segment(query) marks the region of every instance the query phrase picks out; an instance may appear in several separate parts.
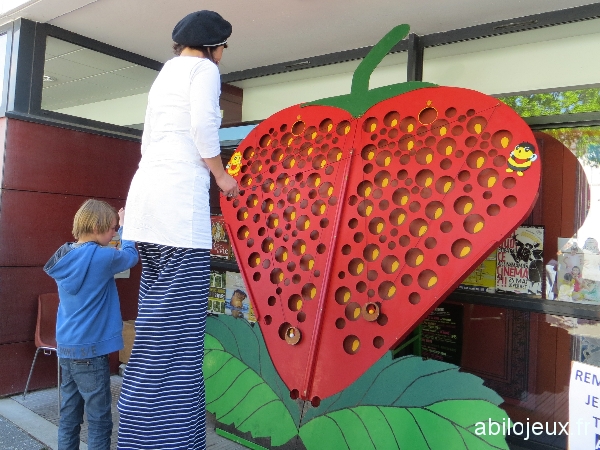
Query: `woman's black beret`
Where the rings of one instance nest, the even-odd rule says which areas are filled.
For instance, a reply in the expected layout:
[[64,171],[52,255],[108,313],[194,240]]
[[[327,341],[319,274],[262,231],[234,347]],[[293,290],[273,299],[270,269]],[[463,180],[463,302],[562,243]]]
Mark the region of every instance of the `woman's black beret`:
[[207,10],[202,10],[189,14],[179,21],[172,31],[172,38],[174,42],[190,47],[211,46],[215,46],[225,44],[232,32],[232,25],[216,12]]

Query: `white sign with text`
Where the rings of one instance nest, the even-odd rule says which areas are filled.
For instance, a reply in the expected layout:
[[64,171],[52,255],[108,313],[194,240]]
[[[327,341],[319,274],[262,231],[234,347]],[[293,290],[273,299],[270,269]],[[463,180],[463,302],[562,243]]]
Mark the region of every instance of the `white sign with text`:
[[569,450],[585,450],[600,449],[600,367],[590,365],[579,362],[573,362],[571,372],[569,394]]

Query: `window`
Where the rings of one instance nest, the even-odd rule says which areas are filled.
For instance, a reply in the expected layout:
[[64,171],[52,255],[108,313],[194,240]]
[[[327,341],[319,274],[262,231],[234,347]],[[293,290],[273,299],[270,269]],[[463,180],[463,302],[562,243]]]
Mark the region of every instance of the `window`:
[[143,125],[148,93],[158,71],[59,39],[48,35],[46,42],[45,62],[43,80],[41,109],[120,126],[142,129]]

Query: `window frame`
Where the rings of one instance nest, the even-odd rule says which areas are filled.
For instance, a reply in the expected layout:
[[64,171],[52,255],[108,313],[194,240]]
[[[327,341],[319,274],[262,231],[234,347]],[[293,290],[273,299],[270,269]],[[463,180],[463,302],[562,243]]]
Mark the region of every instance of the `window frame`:
[[9,117],[71,128],[77,130],[137,141],[141,138],[142,130],[79,117],[42,109],[43,76],[44,72],[46,47],[46,38],[50,36],[110,56],[154,70],[160,71],[163,64],[157,61],[142,56],[63,29],[50,24],[34,22],[26,19],[20,19],[14,22],[15,32],[18,36],[14,53],[18,53],[17,57],[13,59],[15,70],[11,70],[11,89],[5,115]]

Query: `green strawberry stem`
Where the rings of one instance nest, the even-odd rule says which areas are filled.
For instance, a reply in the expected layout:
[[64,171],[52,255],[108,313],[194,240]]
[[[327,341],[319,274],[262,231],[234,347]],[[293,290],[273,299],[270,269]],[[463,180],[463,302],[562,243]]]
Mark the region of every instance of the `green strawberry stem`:
[[350,94],[326,98],[304,104],[301,107],[317,105],[333,106],[346,110],[355,118],[361,117],[369,108],[380,102],[404,93],[421,88],[438,86],[432,83],[417,81],[404,82],[369,90],[369,82],[371,75],[377,66],[395,45],[408,35],[410,28],[406,23],[395,27],[382,38],[370,51],[358,66],[353,75]]

